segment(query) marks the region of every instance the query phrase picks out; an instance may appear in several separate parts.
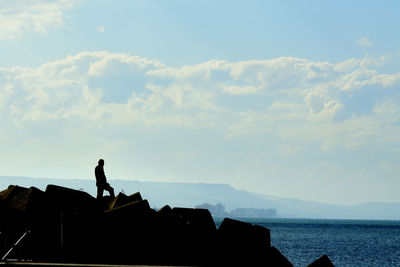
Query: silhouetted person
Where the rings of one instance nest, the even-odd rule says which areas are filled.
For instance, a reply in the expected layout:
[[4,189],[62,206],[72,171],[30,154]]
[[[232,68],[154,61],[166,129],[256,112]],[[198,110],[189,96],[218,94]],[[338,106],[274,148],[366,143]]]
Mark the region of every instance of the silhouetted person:
[[97,199],[101,199],[103,196],[103,194],[104,190],[108,191],[111,197],[115,197],[114,192],[114,190],[107,181],[104,171],[104,160],[102,159],[101,158],[98,162],[98,164],[95,169],[95,173],[97,190]]

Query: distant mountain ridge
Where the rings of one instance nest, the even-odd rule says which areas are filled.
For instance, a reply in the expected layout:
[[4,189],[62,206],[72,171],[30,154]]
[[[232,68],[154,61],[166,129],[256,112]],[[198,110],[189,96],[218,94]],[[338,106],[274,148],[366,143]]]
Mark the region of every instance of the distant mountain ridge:
[[[116,192],[124,191],[128,195],[139,191],[143,197],[147,199],[152,207],[156,208],[160,208],[167,204],[173,207],[193,207],[206,203],[214,204],[218,203],[222,203],[228,211],[238,208],[248,208],[267,209],[272,208],[277,210],[277,217],[294,218],[315,218],[338,219],[359,219],[400,220],[400,203],[394,203],[374,202],[348,206],[332,205],[323,203],[306,201],[295,199],[273,197],[237,189],[228,184],[192,183],[158,182],[127,180],[109,180]],[[0,191],[5,189],[11,184],[28,187],[35,186],[43,191],[49,183],[85,191],[94,196],[96,192],[95,180],[37,178],[25,177],[0,176]]]

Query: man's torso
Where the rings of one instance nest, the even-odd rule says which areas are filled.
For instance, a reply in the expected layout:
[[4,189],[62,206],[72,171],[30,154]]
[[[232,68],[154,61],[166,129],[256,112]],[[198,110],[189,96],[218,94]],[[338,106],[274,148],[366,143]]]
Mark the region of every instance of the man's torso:
[[106,184],[106,178],[103,167],[102,167],[98,165],[99,166],[96,166],[95,170],[96,184],[97,186]]

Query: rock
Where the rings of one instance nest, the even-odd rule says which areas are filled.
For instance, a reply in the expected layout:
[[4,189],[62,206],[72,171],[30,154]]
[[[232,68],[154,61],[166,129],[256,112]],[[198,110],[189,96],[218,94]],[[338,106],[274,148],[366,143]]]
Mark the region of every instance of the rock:
[[166,217],[170,216],[172,210],[170,206],[169,205],[165,205],[165,206],[158,210],[157,212],[159,216]]
[[224,238],[228,243],[229,246],[233,248],[240,248],[244,246],[248,249],[252,250],[256,248],[267,248],[271,246],[270,241],[270,233],[269,229],[257,225],[253,225],[249,223],[227,218],[225,218],[219,227],[218,231]]
[[157,230],[156,213],[150,206],[147,200],[137,200],[112,209],[104,212],[103,220],[99,223],[102,225],[98,235],[99,242],[105,247],[100,247],[99,250],[103,250],[103,256],[105,256],[105,261],[111,263],[128,264],[133,262],[138,263],[146,263],[154,252],[153,244],[157,242],[156,237]]
[[7,208],[8,217],[13,225],[9,226],[15,229],[18,228],[20,229],[20,233],[27,230],[34,229],[42,228],[42,225],[46,223],[47,218],[48,202],[45,193],[37,188],[33,187],[28,188],[23,191],[15,195],[9,202]]
[[307,266],[310,267],[334,267],[334,265],[326,254],[325,254],[319,258],[309,265]]
[[108,206],[108,209],[111,209],[122,206],[129,203],[143,200],[141,196],[140,192],[138,192],[134,194],[128,196],[121,192],[116,197],[111,200]]
[[226,251],[222,251],[231,262],[233,264],[245,265],[251,263],[250,265],[255,266],[275,261],[277,257],[274,249],[271,250],[270,239],[270,232],[267,228],[236,220],[225,218],[219,227],[218,231],[226,245]]
[[105,211],[106,216],[111,216],[115,218],[116,219],[123,219],[121,218],[127,219],[132,217],[139,216],[143,215],[151,211],[150,205],[149,204],[147,200],[136,200],[138,201],[130,202],[121,206],[117,206],[109,210]]
[[16,185],[10,185],[7,189],[0,192],[0,201],[8,201],[12,198],[19,193],[20,193],[26,190],[28,188],[18,186]]
[[27,188],[22,187],[15,185],[10,185],[7,189],[0,192],[0,212],[4,211],[4,210],[8,205],[12,198],[18,194],[26,190]]
[[85,192],[68,188],[55,185],[47,185],[45,192],[52,204],[56,206],[61,209],[70,211],[72,210],[76,211],[79,210],[92,210],[97,204],[96,199],[89,194]]
[[270,247],[265,256],[261,261],[263,264],[264,262],[263,266],[280,267],[293,267],[293,266],[289,260],[276,248],[274,247]]
[[[102,230],[103,225],[102,223],[103,209],[100,203],[93,197],[89,194],[85,192],[55,185],[48,185],[45,191],[48,201],[50,207],[47,212],[48,220],[47,231],[41,232],[43,238],[55,252],[52,254],[57,255],[66,261],[76,261],[80,262],[94,256],[86,249],[89,247],[95,247],[99,241],[97,237],[97,233]],[[48,257],[44,254],[43,258]]]
[[[4,212],[4,216],[5,220],[1,220],[4,224],[3,228],[7,228],[9,232],[15,232],[19,235],[25,231],[29,229],[33,228],[43,223],[43,217],[46,213],[46,197],[44,192],[34,187],[28,189],[20,187],[16,187],[12,188],[8,188],[12,190],[8,195],[7,206]],[[13,197],[9,196],[13,195]]]
[[43,209],[43,205],[45,205],[46,200],[45,193],[37,188],[33,187],[28,188],[14,196],[9,202],[8,207],[8,209],[28,215],[27,213],[34,213],[41,212]]
[[52,226],[54,226],[56,221],[51,218],[51,211],[46,193],[34,187],[31,187],[15,195],[9,202],[7,208],[7,215],[4,227],[6,233],[5,237],[8,247],[21,237],[23,233],[29,230],[30,232],[29,236],[21,242],[19,251],[27,257],[32,258],[39,258],[46,253],[53,252],[54,244],[49,240],[54,238],[54,232]]
[[206,209],[179,208],[176,207],[172,209],[171,215],[175,217],[176,221],[175,222],[179,225],[186,228],[199,233],[199,230],[203,235],[208,233],[214,234],[217,230],[213,219],[210,212]]
[[118,194],[116,198],[106,197],[99,200],[84,192],[55,185],[48,185],[44,192],[34,187],[28,189],[16,186],[12,186],[0,193],[0,203],[3,207],[4,215],[0,217],[0,231],[5,232],[5,237],[10,240],[2,249],[8,247],[27,230],[31,230],[27,241],[18,249],[23,259],[46,262],[64,262],[110,264],[116,264],[216,266],[291,266],[285,257],[275,248],[270,246],[270,234],[267,228],[226,218],[217,231],[212,215],[208,210],[165,206],[157,212],[151,208],[147,200],[143,200],[139,192],[128,196],[122,193]]
[[202,265],[213,260],[216,256],[215,254],[219,245],[217,237],[217,230],[213,219],[210,212],[205,209],[179,208],[172,208],[171,215],[172,219],[167,232],[171,234],[169,238],[170,242],[168,244],[176,248],[171,253],[172,258],[179,260],[174,262],[174,264],[181,265],[188,265],[193,264],[198,265]]

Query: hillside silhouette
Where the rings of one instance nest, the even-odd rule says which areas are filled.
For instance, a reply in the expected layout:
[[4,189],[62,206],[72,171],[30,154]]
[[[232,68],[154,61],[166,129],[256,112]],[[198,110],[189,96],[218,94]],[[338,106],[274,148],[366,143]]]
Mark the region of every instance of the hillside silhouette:
[[[194,207],[206,203],[214,204],[221,203],[226,207],[227,212],[240,208],[275,209],[277,212],[276,216],[283,218],[309,218],[344,219],[363,219],[386,220],[400,220],[400,203],[387,203],[383,202],[367,203],[346,206],[299,200],[300,199],[274,197],[258,194],[243,190],[239,190],[227,184],[193,183],[180,183],[124,180],[111,180],[112,183],[115,188],[116,192],[133,192],[140,191],[145,199],[151,199],[151,207],[156,208],[160,208],[165,205],[187,207]],[[95,181],[91,180],[73,179],[42,179],[26,177],[10,177],[0,176],[0,188],[5,188],[11,184],[17,184],[27,187],[34,186],[44,191],[48,184],[55,184],[87,192],[92,195],[96,195]]]

